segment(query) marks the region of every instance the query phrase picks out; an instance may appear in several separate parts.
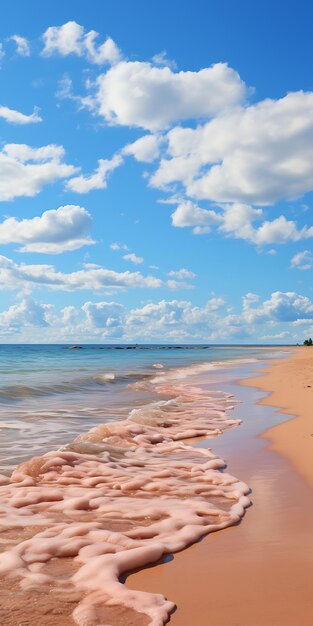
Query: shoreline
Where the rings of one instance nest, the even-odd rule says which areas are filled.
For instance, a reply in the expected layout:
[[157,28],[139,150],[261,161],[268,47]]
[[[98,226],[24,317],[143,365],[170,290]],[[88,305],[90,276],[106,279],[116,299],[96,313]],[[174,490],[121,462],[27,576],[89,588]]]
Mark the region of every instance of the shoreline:
[[[243,478],[252,489],[253,506],[249,508],[243,523],[218,532],[210,534],[203,540],[193,543],[186,551],[170,553],[166,563],[156,564],[151,563],[139,571],[128,574],[123,593],[146,592],[163,595],[179,607],[170,617],[174,626],[205,626],[212,621],[220,626],[251,626],[251,612],[254,616],[254,626],[296,626],[300,621],[303,626],[310,626],[310,592],[308,584],[312,564],[308,556],[313,545],[309,521],[313,515],[313,504],[310,499],[311,493],[308,486],[285,459],[268,446],[268,433],[283,426],[281,412],[272,409],[271,396],[261,397],[259,382],[264,377],[270,376],[273,369],[292,361],[293,354],[285,359],[268,362],[266,370],[262,369],[251,379],[252,363],[242,363],[240,382],[235,381],[238,371],[229,377],[217,368],[199,393],[189,380],[182,384],[179,376],[177,390],[186,395],[186,401],[190,402],[189,393],[196,400],[194,417],[201,431],[201,415],[205,397],[224,398],[227,406],[232,395],[235,401],[232,417],[244,420],[239,428],[226,428],[223,437],[206,438],[198,431],[199,438],[185,441],[192,444],[191,458],[200,453],[207,454],[208,446],[212,446],[215,459],[227,459],[227,474],[222,473],[219,478],[227,480],[228,472],[238,477],[238,489]],[[71,594],[62,598],[69,604],[57,607],[58,617],[54,614],[54,608],[49,609],[49,617],[37,624],[67,625],[67,611],[71,609],[74,598]],[[146,626],[147,616],[140,612],[132,616],[129,610],[125,616],[112,614],[113,624],[123,623]],[[19,607],[5,605],[4,616]],[[93,445],[93,438],[78,437],[78,443],[86,441]],[[268,596],[273,593],[273,580],[277,597],[268,602]],[[161,387],[166,398],[168,389],[160,377]],[[7,584],[2,589],[4,603],[7,599]],[[45,595],[43,589],[36,600],[41,604]],[[25,618],[25,598],[21,606],[21,617]],[[12,613],[12,621],[3,622],[13,626],[15,617]],[[64,571],[54,573],[63,579]],[[82,453],[81,448],[68,454]],[[103,619],[110,619],[107,609]],[[99,433],[101,442],[105,431]],[[303,368],[297,359],[298,369]],[[207,425],[202,424],[207,434]],[[69,623],[74,623],[69,614]],[[32,598],[33,590],[27,600]]]
[[[307,371],[303,366],[302,358],[313,372],[313,351],[297,347],[287,358],[267,363],[265,369],[259,370],[251,378],[251,370],[246,378],[236,381],[233,385],[241,390],[236,396],[245,396],[247,417],[240,428],[226,433],[212,444],[215,453],[228,458],[228,470],[246,481],[252,489],[252,505],[239,525],[209,536],[182,553],[176,554],[171,561],[129,576],[128,587],[162,593],[175,602],[178,608],[171,618],[172,626],[205,626],[212,621],[220,626],[251,626],[251,615],[255,626],[311,626],[312,616],[310,582],[311,578],[313,541],[309,520],[313,515],[312,492],[308,483],[310,463],[307,457],[297,463],[297,455],[308,428],[310,395],[306,397],[305,416],[300,417],[303,401],[299,395],[291,402]],[[264,428],[259,422],[252,437],[248,425],[251,410],[257,421],[267,419],[270,423]],[[297,433],[297,445],[288,447],[290,424]],[[286,372],[294,379],[294,367],[297,372],[297,384],[288,384]],[[240,414],[245,405],[240,403],[234,411]],[[282,414],[289,414],[289,421],[281,421]],[[253,447],[245,449],[245,436]],[[289,394],[281,396],[287,384]],[[274,390],[282,378],[281,388]]]
[[291,416],[287,420],[266,430],[259,436],[268,440],[268,448],[286,457],[298,473],[303,476],[308,483],[313,487],[313,351],[306,347],[296,347],[286,359],[274,361],[255,377],[239,381],[240,385],[256,388],[268,394],[258,402],[262,405],[274,407],[282,414]]

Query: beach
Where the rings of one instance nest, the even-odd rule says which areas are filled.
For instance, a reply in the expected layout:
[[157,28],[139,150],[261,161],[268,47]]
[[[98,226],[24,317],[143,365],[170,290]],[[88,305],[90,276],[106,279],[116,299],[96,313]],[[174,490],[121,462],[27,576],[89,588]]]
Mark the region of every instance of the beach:
[[291,626],[312,624],[312,613],[309,583],[312,569],[312,537],[310,520],[313,512],[309,474],[310,416],[313,395],[300,395],[303,388],[310,392],[310,373],[313,369],[313,352],[308,349],[271,349],[253,352],[246,349],[235,358],[211,362],[201,355],[195,365],[189,355],[178,367],[156,367],[148,376],[147,363],[130,385],[137,403],[126,419],[112,422],[112,405],[109,420],[102,426],[98,419],[91,430],[83,432],[58,452],[27,461],[14,471],[10,480],[3,474],[2,547],[1,621],[8,626],[35,624],[55,626],[112,624],[112,626],[162,624],[171,616],[171,623],[178,626],[217,624],[221,626],[251,626]]
[[280,361],[276,364],[272,363],[270,368],[257,381],[253,378],[249,381],[245,381],[245,385],[257,386],[260,390],[270,394],[261,400],[262,404],[278,407],[281,413],[292,414],[297,419],[288,420],[276,428],[272,428],[263,435],[269,439],[269,448],[283,455],[291,462],[298,473],[302,475],[309,484],[313,487],[313,456],[312,452],[313,438],[313,351],[306,347],[297,347],[292,353],[287,360]]
[[[313,352],[306,348],[296,348],[291,351],[286,359],[271,363],[261,375],[240,381],[243,386],[243,404],[235,410],[241,413],[244,405],[247,419],[251,410],[265,423],[280,422],[262,433],[258,424],[253,435],[243,433],[245,420],[239,431],[226,433],[215,445],[217,452],[228,457],[231,469],[246,480],[251,489],[252,506],[239,526],[205,538],[202,542],[175,556],[171,562],[134,575],[127,583],[142,589],[158,590],[174,600],[179,608],[170,620],[176,626],[186,626],[191,623],[204,626],[210,623],[222,626],[251,626],[284,626],[311,625],[313,615],[311,590],[313,543],[311,522],[313,515],[312,491],[313,397],[310,384],[313,390]],[[266,395],[254,392],[252,403],[245,391],[247,387],[262,390]],[[244,442],[248,437],[250,450],[245,449]],[[277,411],[284,416],[283,420],[278,418]]]

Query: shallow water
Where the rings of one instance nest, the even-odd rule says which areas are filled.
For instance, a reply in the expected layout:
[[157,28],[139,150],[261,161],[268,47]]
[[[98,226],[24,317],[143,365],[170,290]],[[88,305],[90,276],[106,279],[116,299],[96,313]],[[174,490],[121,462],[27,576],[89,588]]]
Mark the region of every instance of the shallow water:
[[[190,364],[213,363],[233,360],[262,358],[265,352],[257,348],[172,348],[149,346],[138,349],[124,349],[120,346],[87,346],[82,349],[74,349],[61,345],[42,346],[38,345],[0,345],[0,471],[7,473],[17,464],[37,455],[59,447],[71,441],[74,437],[98,424],[125,418],[131,408],[149,402],[153,396],[153,390],[133,390],[129,383],[166,371],[171,368],[176,369]],[[274,349],[268,355],[276,354]]]

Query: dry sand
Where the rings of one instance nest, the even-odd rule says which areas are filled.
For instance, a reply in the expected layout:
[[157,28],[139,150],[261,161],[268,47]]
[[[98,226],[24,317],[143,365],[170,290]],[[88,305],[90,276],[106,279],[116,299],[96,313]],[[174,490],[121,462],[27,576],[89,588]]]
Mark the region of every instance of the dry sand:
[[[313,622],[313,607],[311,586],[313,565],[313,535],[312,531],[313,509],[312,489],[313,413],[313,348],[299,348],[292,351],[287,359],[272,363],[263,376],[242,383],[272,393],[260,403],[275,406],[296,417],[267,430],[260,439],[243,430],[235,435],[226,432],[219,443],[226,442],[225,449],[229,462],[229,470],[251,485],[253,505],[240,525],[212,535],[185,551],[176,555],[172,561],[129,576],[127,584],[133,588],[162,593],[176,603],[178,608],[171,618],[172,626],[290,626],[311,626]],[[267,406],[255,407],[251,404],[252,417],[261,420],[255,432],[260,432],[276,419],[273,410]],[[245,436],[249,447],[244,449]],[[243,396],[250,391],[242,388]]]

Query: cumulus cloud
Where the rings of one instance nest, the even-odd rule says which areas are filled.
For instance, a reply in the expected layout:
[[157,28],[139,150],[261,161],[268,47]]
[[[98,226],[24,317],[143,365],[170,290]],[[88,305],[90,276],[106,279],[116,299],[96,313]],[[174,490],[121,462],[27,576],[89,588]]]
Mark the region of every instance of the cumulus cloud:
[[182,228],[185,227],[192,227],[194,234],[203,234],[209,232],[211,229],[212,225],[216,225],[222,223],[222,217],[215,211],[201,208],[196,204],[189,200],[187,200],[180,203],[172,214],[172,222],[173,226]]
[[166,128],[175,121],[193,118],[209,117],[220,113],[230,107],[236,105],[245,98],[245,87],[237,72],[223,63],[219,63],[207,68],[202,69],[197,72],[187,71],[174,72],[168,67],[156,67],[146,62],[124,62],[119,63],[97,78],[97,91],[95,97],[95,106],[106,121],[112,124],[141,127],[151,131],[155,131]]
[[147,134],[149,135],[145,135],[134,142],[124,147],[122,152],[126,155],[132,155],[136,160],[140,162],[151,163],[159,157],[160,153],[160,147],[162,142],[162,138],[157,135]]
[[39,109],[35,106],[33,113],[29,115],[27,115],[15,110],[4,106],[0,106],[0,118],[1,118],[8,122],[19,125],[23,125],[41,122],[43,120],[39,114]]
[[25,144],[6,144],[0,152],[0,201],[12,200],[17,197],[24,196],[36,196],[46,184],[54,182],[61,179],[67,178],[77,172],[77,168],[72,165],[66,164],[63,160],[65,153],[64,147],[52,144],[38,148],[33,148]]
[[238,238],[249,240],[253,240],[255,230],[251,223],[256,220],[260,220],[263,215],[262,209],[255,209],[248,205],[240,203],[236,203],[229,205],[225,205],[223,214],[222,214],[221,219],[220,230],[227,234],[231,234]]
[[257,302],[255,294],[248,294],[248,300],[244,301],[243,317],[248,323],[257,322],[271,321],[282,322],[292,322],[298,319],[311,319],[313,316],[313,304],[309,298],[298,294],[294,292],[282,292],[278,291],[273,293],[270,298],[262,303],[258,306],[253,306]]
[[14,263],[14,261],[4,256],[0,256],[0,287],[15,290],[26,289],[44,286],[54,290],[70,291],[81,290],[91,290],[102,291],[106,289],[149,288],[155,289],[162,286],[162,281],[150,275],[145,276],[138,272],[119,272],[101,267],[87,269],[66,273],[56,270],[53,265],[41,264],[31,265]]
[[190,300],[162,300],[158,302],[148,302],[139,307],[130,309],[115,301],[87,301],[80,308],[70,305],[58,311],[52,304],[41,304],[28,297],[0,313],[0,333],[7,334],[21,332],[20,338],[34,339],[31,328],[36,326],[36,340],[70,341],[74,339],[89,341],[123,337],[123,341],[128,342],[138,341],[199,342],[251,340],[255,335],[261,341],[299,340],[297,326],[303,334],[303,326],[313,323],[313,303],[308,297],[291,292],[273,292],[267,300],[262,301],[258,295],[251,293],[246,294],[243,299],[242,309],[237,313],[229,314],[224,298],[214,295],[202,306],[195,306]]
[[269,205],[279,200],[298,198],[313,188],[313,172],[312,168],[313,148],[313,117],[312,113],[313,93],[299,91],[277,100],[265,100],[245,108],[237,107],[196,128],[174,128],[168,134],[169,145],[167,158],[162,161],[159,169],[152,181],[157,187],[177,181],[181,182],[191,197],[226,203],[233,202]]
[[123,305],[113,302],[98,302],[94,303],[89,301],[82,306],[82,310],[86,314],[87,322],[90,326],[101,330],[104,337],[118,337],[123,335],[124,309]]
[[25,37],[15,34],[10,37],[11,38],[9,39],[16,43],[16,51],[19,56],[23,56],[26,57],[30,56],[30,48],[29,41]]
[[54,210],[47,210],[40,216],[28,219],[18,219],[14,217],[6,218],[0,225],[0,244],[18,243],[22,245],[19,252],[35,252],[57,254],[66,251],[73,250],[95,243],[90,237],[89,233],[91,226],[91,216],[83,207],[72,205],[66,205]]
[[313,237],[313,227],[309,227],[305,226],[299,229],[293,220],[288,220],[282,215],[273,220],[264,220],[259,226],[255,227],[253,222],[259,221],[264,217],[264,213],[262,209],[257,209],[245,204],[239,203],[223,206],[222,223],[219,228],[220,231],[237,238],[242,239],[261,246],[268,244],[284,244],[288,242],[294,242],[303,239]]
[[98,167],[93,175],[85,177],[82,175],[72,178],[66,182],[66,188],[80,194],[87,193],[90,191],[98,189],[103,189],[107,187],[107,179],[111,172],[122,164],[124,159],[119,155],[114,155],[111,160],[100,159],[98,162]]
[[1,334],[5,330],[9,329],[13,333],[18,332],[23,327],[33,326],[36,327],[45,327],[49,326],[46,316],[47,312],[53,307],[49,304],[40,304],[30,298],[26,298],[11,306],[7,310],[0,313],[0,329]]
[[265,221],[259,228],[252,231],[250,240],[255,243],[260,244],[282,244],[291,241],[297,241],[308,238],[313,237],[313,227],[304,227],[299,229],[293,220],[288,220],[282,215],[278,218],[271,221]]
[[150,338],[177,341],[187,340],[202,341],[210,341],[240,334],[245,337],[246,329],[238,322],[237,327],[231,326],[228,319],[221,314],[225,303],[223,298],[214,296],[203,306],[194,306],[191,301],[173,300],[168,301],[164,300],[156,303],[149,303],[139,308],[133,309],[127,314],[125,322],[125,333],[131,333],[135,337],[139,335],[143,337]]
[[132,263],[136,265],[139,265],[144,263],[144,258],[136,255],[137,254],[132,253],[128,253],[128,254],[123,255],[123,259]]
[[[192,227],[194,234],[204,234],[210,231],[213,225],[217,226],[219,232],[226,236],[230,236],[250,242],[259,246],[270,244],[283,244],[289,242],[293,242],[313,237],[313,227],[306,226],[299,228],[294,220],[288,220],[282,215],[273,220],[264,220],[264,213],[263,209],[253,207],[247,204],[239,203],[220,205],[220,212],[201,208],[193,202],[188,200],[180,203],[172,214],[172,224],[176,227]],[[259,222],[263,219],[262,223],[258,227],[253,224],[257,221]],[[271,254],[276,253],[272,249]]]
[[73,54],[78,56],[87,58],[89,61],[98,65],[117,63],[121,58],[121,52],[115,43],[111,38],[107,38],[102,44],[97,44],[97,39],[100,34],[93,30],[86,32],[84,27],[74,21],[70,21],[60,26],[51,26],[43,33],[44,48],[42,52],[42,56],[51,56],[55,54],[66,56]]
[[292,268],[295,268],[301,270],[308,270],[312,268],[313,264],[313,255],[309,250],[305,250],[302,252],[297,253],[293,256],[290,263]]
[[[312,226],[299,227],[295,221],[282,214],[271,220],[262,208],[285,199],[296,199],[313,189],[313,115],[313,92],[293,92],[277,100],[268,99],[247,106],[245,100],[249,92],[237,72],[222,62],[197,71],[175,71],[163,52],[153,58],[152,62],[123,60],[120,55],[115,65],[99,75],[95,82],[88,81],[89,95],[79,102],[103,117],[109,124],[143,128],[152,132],[123,147],[118,158],[131,154],[138,162],[151,163],[159,158],[158,167],[149,180],[150,186],[175,193],[182,198],[172,216],[172,224],[177,227],[192,227],[194,234],[208,233],[214,225],[222,235],[246,240],[256,245],[279,244],[309,238],[313,233]],[[59,27],[52,27],[46,31],[47,54],[57,51],[61,54],[86,54],[86,39],[91,35],[74,21]],[[106,171],[103,175],[99,161],[99,169],[91,177],[77,176],[67,183],[68,187],[81,193],[90,189],[103,187],[106,183]],[[202,208],[197,204],[202,200],[209,201],[214,207]],[[181,120],[185,123],[183,127],[174,125]],[[188,128],[188,119],[193,121]],[[89,37],[94,42],[94,34]]]

